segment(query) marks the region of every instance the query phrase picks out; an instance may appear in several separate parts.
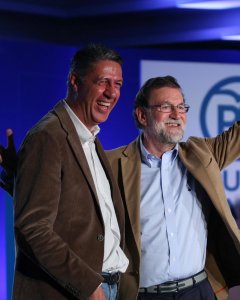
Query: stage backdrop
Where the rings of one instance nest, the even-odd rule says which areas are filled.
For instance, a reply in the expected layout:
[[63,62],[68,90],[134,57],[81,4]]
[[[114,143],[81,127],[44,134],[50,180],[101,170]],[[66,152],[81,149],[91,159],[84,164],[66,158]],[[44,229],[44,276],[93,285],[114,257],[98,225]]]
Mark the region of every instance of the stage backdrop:
[[[105,148],[109,149],[128,143],[137,136],[138,132],[134,124],[132,116],[133,100],[142,82],[149,77],[169,74],[177,77],[185,92],[187,102],[192,106],[189,115],[189,124],[185,138],[189,135],[214,135],[231,125],[238,116],[239,84],[237,68],[239,70],[240,58],[240,51],[188,50],[131,49],[118,49],[124,60],[123,70],[124,82],[119,102],[113,111],[107,122],[101,125],[101,131],[99,136]],[[0,93],[1,97],[0,130],[0,144],[6,145],[5,128],[13,127],[17,148],[18,148],[28,129],[59,100],[65,98],[67,76],[70,59],[77,48],[73,47],[34,42],[14,41],[0,39]],[[15,248],[13,234],[13,199],[0,189],[0,300],[10,300],[12,287],[15,256]],[[224,181],[230,204],[234,204],[233,211],[237,219],[238,205],[239,175],[238,161],[232,168],[223,173]]]

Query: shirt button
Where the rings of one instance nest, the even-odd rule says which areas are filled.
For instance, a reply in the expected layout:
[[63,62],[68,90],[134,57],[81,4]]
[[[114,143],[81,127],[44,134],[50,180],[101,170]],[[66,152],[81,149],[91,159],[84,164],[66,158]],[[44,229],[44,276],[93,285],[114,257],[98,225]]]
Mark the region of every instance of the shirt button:
[[168,213],[170,214],[172,210],[170,209],[172,208],[168,208]]
[[98,242],[99,241],[103,241],[104,240],[104,236],[101,234],[100,233],[97,237]]
[[170,233],[171,237],[175,234],[173,232]]

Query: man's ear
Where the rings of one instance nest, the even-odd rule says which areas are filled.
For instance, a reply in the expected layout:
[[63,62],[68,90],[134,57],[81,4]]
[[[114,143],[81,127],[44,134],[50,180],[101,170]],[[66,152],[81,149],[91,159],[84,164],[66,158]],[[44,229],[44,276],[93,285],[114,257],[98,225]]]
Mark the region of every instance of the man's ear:
[[70,74],[69,76],[69,80],[72,86],[72,87],[76,93],[78,90],[78,80],[76,75],[74,74]]
[[148,126],[147,125],[147,120],[146,111],[145,109],[141,107],[137,107],[135,110],[135,112],[138,122],[144,127]]

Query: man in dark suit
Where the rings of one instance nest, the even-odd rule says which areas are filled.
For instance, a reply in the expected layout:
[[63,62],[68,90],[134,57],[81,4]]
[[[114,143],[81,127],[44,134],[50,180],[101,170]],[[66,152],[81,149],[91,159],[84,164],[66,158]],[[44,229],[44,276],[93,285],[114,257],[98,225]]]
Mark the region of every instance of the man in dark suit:
[[[106,121],[111,111],[119,99],[122,82],[122,61],[120,56],[113,50],[100,45],[91,45],[76,52],[71,62],[68,78],[68,88],[66,98],[61,101],[28,132],[19,150],[14,192],[15,218],[15,234],[17,249],[13,294],[13,299],[32,299],[55,300],[68,299],[111,300],[116,298],[119,274],[125,271],[128,264],[128,260],[122,250],[124,235],[124,211],[118,187],[114,179],[107,159],[97,136],[99,129],[98,124]],[[0,153],[4,154],[2,147]]]
[[240,122],[236,122],[230,129],[213,138],[204,138],[192,137],[186,142],[181,142],[187,120],[187,114],[189,107],[186,103],[180,86],[174,78],[170,76],[152,78],[147,80],[138,93],[135,100],[135,121],[141,133],[136,139],[128,145],[109,151],[107,155],[120,188],[126,209],[126,250],[130,263],[126,273],[122,277],[120,285],[120,300],[167,300],[171,299],[192,300],[226,300],[229,288],[240,284],[240,233],[229,207],[221,178],[220,171],[240,156]]

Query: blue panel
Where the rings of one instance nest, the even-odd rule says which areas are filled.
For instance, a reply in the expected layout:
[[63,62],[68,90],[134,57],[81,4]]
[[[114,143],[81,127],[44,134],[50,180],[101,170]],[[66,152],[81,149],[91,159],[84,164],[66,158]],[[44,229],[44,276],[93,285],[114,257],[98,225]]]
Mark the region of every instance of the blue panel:
[[[66,88],[66,82],[68,71],[69,61],[76,48],[48,45],[39,43],[19,42],[0,40],[0,80],[1,102],[0,135],[0,144],[6,145],[5,129],[9,127],[13,128],[17,147],[20,145],[21,141],[29,128],[50,109],[57,101],[65,96]],[[13,199],[0,189],[0,288],[0,300],[10,300],[12,288],[15,257],[15,250],[13,232]]]

